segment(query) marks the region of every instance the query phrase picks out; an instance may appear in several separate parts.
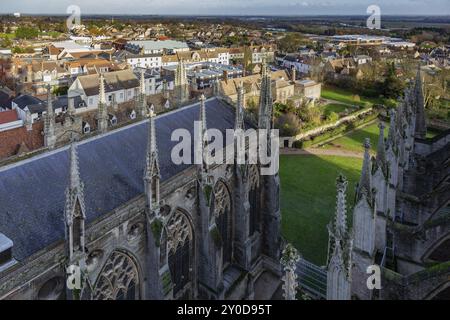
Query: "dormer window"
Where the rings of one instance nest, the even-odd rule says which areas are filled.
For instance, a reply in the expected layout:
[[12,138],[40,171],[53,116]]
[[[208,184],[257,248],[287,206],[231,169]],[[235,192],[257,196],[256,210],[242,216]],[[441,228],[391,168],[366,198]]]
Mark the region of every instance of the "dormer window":
[[91,132],[91,128],[89,124],[90,123],[85,122],[84,124],[83,122],[83,133],[86,134],[90,133]]
[[109,115],[109,120],[111,125],[113,125],[113,126],[117,124],[117,117],[114,115]]

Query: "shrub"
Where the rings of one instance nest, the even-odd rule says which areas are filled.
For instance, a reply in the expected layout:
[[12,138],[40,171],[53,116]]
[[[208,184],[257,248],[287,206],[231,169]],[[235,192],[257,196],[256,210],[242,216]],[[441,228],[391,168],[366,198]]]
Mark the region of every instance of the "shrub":
[[283,136],[288,137],[297,135],[301,127],[301,123],[300,120],[295,114],[291,113],[287,113],[279,116],[276,120],[275,124],[275,128],[279,129],[280,131],[280,135]]

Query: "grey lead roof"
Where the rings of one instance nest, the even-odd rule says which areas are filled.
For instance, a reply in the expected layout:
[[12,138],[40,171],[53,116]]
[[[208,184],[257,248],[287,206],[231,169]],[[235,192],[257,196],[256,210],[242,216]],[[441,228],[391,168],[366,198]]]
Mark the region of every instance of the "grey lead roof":
[[[69,153],[66,147],[7,166],[0,169],[0,231],[14,242],[13,255],[19,261],[55,242],[64,238],[64,225],[63,214],[65,199],[65,190],[68,183],[69,165]],[[85,198],[87,221],[89,223],[125,203],[144,192],[143,176],[148,133],[147,135],[148,120],[116,130],[104,135],[81,141],[78,145],[80,175],[85,185]],[[171,142],[171,135],[174,129],[185,128],[193,134],[193,123],[199,119],[199,103],[155,118],[157,141],[162,181],[166,180],[187,168],[189,165],[176,165],[171,162],[170,155],[172,147],[179,142]],[[208,128],[216,128],[222,131],[234,127],[234,109],[217,99],[213,98],[206,101],[207,123]]]

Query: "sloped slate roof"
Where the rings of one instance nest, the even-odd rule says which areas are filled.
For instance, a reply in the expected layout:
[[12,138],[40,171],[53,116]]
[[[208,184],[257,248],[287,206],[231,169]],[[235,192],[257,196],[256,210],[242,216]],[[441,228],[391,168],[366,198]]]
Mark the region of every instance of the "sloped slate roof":
[[[104,73],[105,87],[105,92],[111,92],[125,89],[138,88],[140,84],[138,79],[131,69],[112,72]],[[99,74],[93,74],[91,75],[87,75],[79,76],[78,78],[87,96],[99,95]]]
[[[69,153],[66,147],[7,166],[0,169],[0,231],[14,242],[13,255],[17,260],[21,260],[55,242],[64,238],[64,224],[63,215],[65,199],[65,189],[68,184],[69,164]],[[78,147],[80,174],[85,186],[85,198],[87,221],[89,223],[125,203],[144,192],[143,178],[149,123],[145,121],[113,131],[109,133],[80,142]],[[155,118],[157,140],[162,181],[166,180],[189,167],[189,165],[176,165],[171,161],[170,154],[172,149],[178,142],[171,142],[171,135],[174,129],[184,128],[190,131],[193,137],[194,122],[199,119],[199,103]],[[234,128],[234,110],[214,97],[206,102],[207,124],[208,128],[216,128],[224,132],[228,128]]]
[[23,94],[25,95],[22,95],[13,99],[13,102],[16,103],[19,108],[23,109],[28,106],[38,104],[43,103],[43,101],[33,96],[27,94]]

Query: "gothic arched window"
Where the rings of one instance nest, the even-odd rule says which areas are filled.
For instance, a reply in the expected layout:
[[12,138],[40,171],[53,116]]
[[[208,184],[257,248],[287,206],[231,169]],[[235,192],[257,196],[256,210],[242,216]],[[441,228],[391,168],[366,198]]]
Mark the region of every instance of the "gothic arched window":
[[181,210],[176,210],[167,222],[165,230],[165,235],[167,242],[165,249],[168,254],[168,262],[172,280],[174,285],[173,294],[176,298],[178,293],[182,292],[184,297],[187,293],[183,291],[191,280],[191,275],[193,259],[193,232],[189,221],[186,215]]
[[139,282],[137,266],[129,256],[119,251],[114,251],[108,259],[104,266],[95,286],[93,297],[94,300],[134,300],[139,299]]
[[221,180],[214,186],[214,194],[213,211],[216,224],[222,239],[223,259],[223,265],[225,268],[227,264],[231,262],[232,250],[231,215],[231,197],[227,187]]
[[258,168],[256,165],[251,165],[249,168],[249,183],[250,187],[249,196],[250,211],[249,232],[250,236],[254,234],[254,232],[259,230],[260,216],[261,205],[260,190],[261,192],[260,183],[260,178]]

